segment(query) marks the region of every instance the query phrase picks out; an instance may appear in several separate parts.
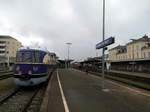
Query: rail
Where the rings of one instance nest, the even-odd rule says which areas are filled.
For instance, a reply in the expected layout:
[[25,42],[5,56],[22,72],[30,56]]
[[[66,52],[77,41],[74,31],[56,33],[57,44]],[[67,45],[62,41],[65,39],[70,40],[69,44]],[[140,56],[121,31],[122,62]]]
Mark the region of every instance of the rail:
[[4,73],[0,75],[0,80],[6,79],[12,77],[13,76],[13,72],[6,72],[8,73]]

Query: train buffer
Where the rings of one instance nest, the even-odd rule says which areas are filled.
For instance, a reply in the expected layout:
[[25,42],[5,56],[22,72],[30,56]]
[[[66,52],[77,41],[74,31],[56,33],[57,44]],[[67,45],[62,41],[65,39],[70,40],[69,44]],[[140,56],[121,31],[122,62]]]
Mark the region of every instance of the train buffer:
[[99,77],[92,75],[73,69],[58,69],[53,75],[50,81],[49,82],[41,107],[40,112],[149,112],[150,110],[150,92],[148,91],[143,90],[124,85],[121,84],[116,82],[111,81],[108,79],[105,80],[105,84],[103,89],[102,86],[102,79]]

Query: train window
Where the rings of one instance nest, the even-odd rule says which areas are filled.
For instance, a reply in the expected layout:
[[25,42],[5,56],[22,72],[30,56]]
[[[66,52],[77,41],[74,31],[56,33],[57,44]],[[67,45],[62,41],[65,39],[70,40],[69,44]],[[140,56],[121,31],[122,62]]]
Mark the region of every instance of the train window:
[[15,61],[20,62],[32,62],[31,56],[31,52],[18,52],[17,55],[17,60]]
[[31,53],[32,52],[24,52],[23,54],[22,52],[23,62],[32,62]]
[[18,62],[22,62],[22,54],[19,52],[17,52],[16,62],[17,61]]
[[35,52],[33,55],[33,62],[37,62],[36,63],[40,62],[40,57],[39,52]]

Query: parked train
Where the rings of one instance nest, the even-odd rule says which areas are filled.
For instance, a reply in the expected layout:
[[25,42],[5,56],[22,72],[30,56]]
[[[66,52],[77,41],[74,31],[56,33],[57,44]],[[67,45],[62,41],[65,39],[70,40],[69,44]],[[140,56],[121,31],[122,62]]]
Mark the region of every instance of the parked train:
[[37,85],[43,82],[47,81],[47,80],[49,77],[50,72],[52,72],[56,67],[57,62],[57,58],[55,53],[50,53],[50,52],[38,49],[37,49],[24,48],[17,51],[16,61],[14,69],[14,76],[15,82],[17,85],[24,86],[32,86]]

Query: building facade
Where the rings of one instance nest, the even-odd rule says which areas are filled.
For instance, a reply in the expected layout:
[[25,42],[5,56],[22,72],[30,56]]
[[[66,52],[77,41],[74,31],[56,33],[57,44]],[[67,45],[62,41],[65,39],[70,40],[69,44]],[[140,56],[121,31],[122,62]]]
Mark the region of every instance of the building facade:
[[142,38],[135,40],[135,39],[131,41],[133,42],[128,43],[124,46],[122,46],[120,45],[109,50],[109,57],[110,61],[114,62],[123,61],[132,61],[145,60],[150,59],[150,39],[149,37],[145,35],[145,36],[142,37]]
[[126,46],[122,46],[121,45],[117,46],[109,50],[109,60],[112,61],[119,61],[127,59],[127,53]]
[[146,35],[138,39],[132,39],[132,41],[123,46],[120,45],[109,50],[109,58],[111,63],[111,67],[114,69],[126,70],[131,71],[142,71],[140,72],[145,71],[150,72],[150,38]]
[[22,47],[22,46],[21,42],[20,42],[14,38],[10,36],[8,36],[0,35],[0,61],[1,65],[6,66],[8,63],[9,60],[9,63],[13,63],[15,60],[17,50],[21,47]]
[[44,57],[43,62],[47,64],[56,65],[57,63],[58,58],[55,53],[49,53]]
[[22,45],[20,42],[12,37],[8,36],[0,36],[0,57],[16,57],[16,52]]

